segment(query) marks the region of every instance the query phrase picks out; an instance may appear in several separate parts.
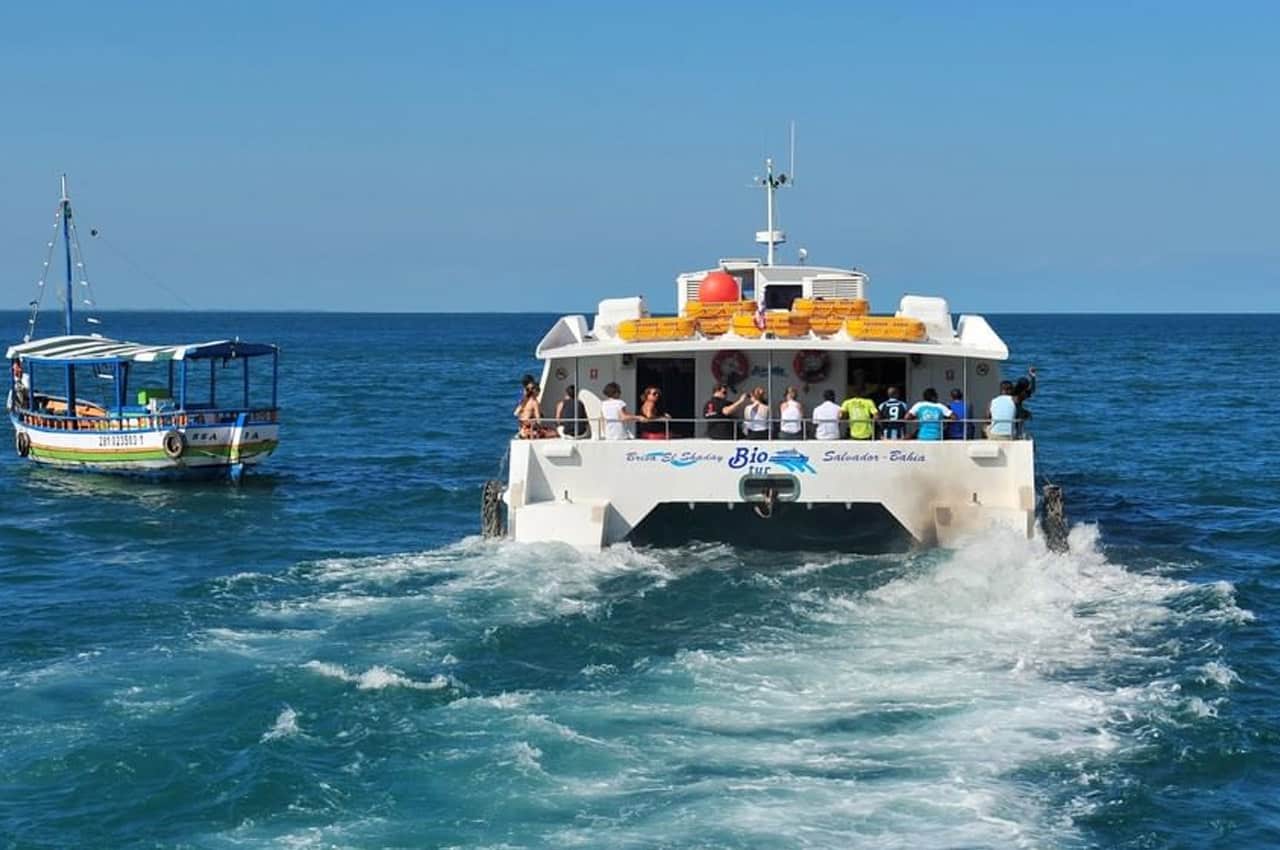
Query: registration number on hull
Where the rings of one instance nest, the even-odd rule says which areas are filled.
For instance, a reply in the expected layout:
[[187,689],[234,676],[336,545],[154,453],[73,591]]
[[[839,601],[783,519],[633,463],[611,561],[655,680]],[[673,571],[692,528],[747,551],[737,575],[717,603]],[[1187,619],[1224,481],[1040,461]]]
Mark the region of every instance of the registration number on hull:
[[144,444],[143,436],[138,434],[116,434],[112,435],[100,435],[98,438],[98,447],[121,447],[140,446]]

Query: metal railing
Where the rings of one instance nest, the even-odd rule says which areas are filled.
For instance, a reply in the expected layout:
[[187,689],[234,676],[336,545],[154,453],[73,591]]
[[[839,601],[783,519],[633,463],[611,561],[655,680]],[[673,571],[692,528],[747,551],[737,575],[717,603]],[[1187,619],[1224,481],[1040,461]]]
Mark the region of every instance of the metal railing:
[[[532,424],[522,422],[519,436],[526,439],[553,438],[576,440],[670,440],[693,439],[819,441],[888,441],[909,440],[942,441],[1017,440],[1030,438],[1025,421],[977,419],[952,419],[930,422],[913,419],[840,420],[788,419],[747,420],[735,417],[722,419],[661,417],[652,419],[607,420],[601,417],[582,419],[544,419]],[[607,437],[609,424],[622,427],[627,437]],[[869,436],[851,436],[851,427],[863,426],[871,432]],[[918,436],[922,427],[936,429],[937,438]],[[832,424],[836,429],[836,436],[816,436],[822,426],[824,435]],[[989,432],[992,425],[1000,425],[1007,434]],[[717,428],[727,432],[729,436],[714,436]],[[784,424],[788,429],[798,426],[799,430],[784,430]]]
[[278,408],[249,409],[228,408],[193,411],[175,411],[159,413],[139,413],[107,411],[103,416],[70,415],[45,411],[19,409],[15,414],[24,426],[48,430],[121,432],[126,431],[142,431],[235,423],[241,413],[247,414],[246,424],[269,424],[278,422]]

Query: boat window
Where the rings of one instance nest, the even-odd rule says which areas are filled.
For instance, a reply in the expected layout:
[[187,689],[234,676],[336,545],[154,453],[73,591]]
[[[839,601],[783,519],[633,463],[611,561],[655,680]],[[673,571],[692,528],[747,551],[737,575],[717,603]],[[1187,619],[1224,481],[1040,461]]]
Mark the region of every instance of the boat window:
[[799,284],[781,284],[773,283],[765,285],[765,301],[764,305],[766,309],[790,310],[795,299],[802,297],[803,291],[803,286]]

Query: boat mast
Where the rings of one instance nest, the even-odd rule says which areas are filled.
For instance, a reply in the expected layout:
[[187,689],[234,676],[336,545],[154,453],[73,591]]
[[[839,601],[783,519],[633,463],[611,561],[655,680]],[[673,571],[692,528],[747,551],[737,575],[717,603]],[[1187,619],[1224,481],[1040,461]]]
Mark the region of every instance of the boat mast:
[[70,230],[71,208],[67,183],[67,177],[64,173],[61,178],[61,195],[60,206],[64,244],[66,271],[64,317],[65,335],[71,335],[73,322],[73,272],[71,251]]
[[767,157],[765,161],[766,170],[763,178],[756,177],[755,182],[766,190],[767,212],[767,229],[756,233],[756,243],[767,245],[767,253],[766,266],[774,266],[775,246],[785,243],[786,235],[784,231],[775,228],[776,210],[775,191],[783,187],[794,184],[795,125],[792,121],[791,128],[791,178],[785,173],[774,174],[772,157]]

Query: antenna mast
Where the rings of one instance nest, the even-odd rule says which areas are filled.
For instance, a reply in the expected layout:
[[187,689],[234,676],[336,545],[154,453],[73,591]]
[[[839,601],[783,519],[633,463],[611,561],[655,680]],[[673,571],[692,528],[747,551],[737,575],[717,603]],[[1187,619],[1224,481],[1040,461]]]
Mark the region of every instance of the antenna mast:
[[776,212],[775,191],[789,185],[794,185],[795,157],[795,121],[790,125],[791,167],[791,177],[786,173],[773,174],[773,158],[767,157],[765,161],[766,170],[764,178],[756,178],[755,183],[766,189],[767,215],[766,230],[756,232],[756,244],[763,244],[767,246],[766,266],[774,266],[775,246],[786,242],[786,232],[775,228]]

